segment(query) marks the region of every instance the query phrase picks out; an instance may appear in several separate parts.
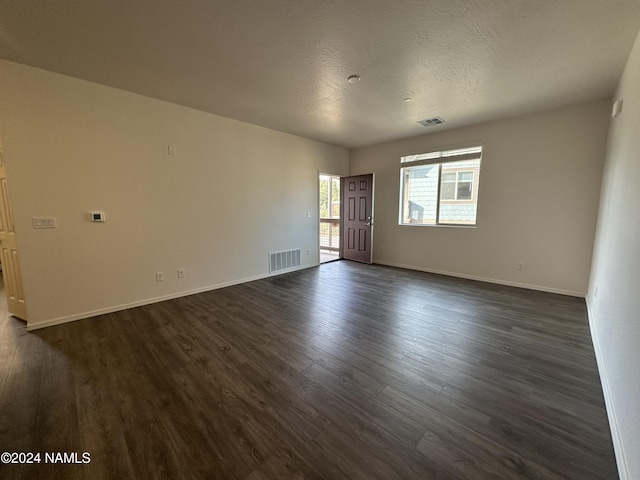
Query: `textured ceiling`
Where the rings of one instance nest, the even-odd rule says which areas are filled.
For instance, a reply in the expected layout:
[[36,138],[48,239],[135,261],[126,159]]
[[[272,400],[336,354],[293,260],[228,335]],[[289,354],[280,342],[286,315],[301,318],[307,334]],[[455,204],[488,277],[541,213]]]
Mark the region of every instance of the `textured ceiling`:
[[[341,146],[354,147],[612,95],[640,26],[640,2],[636,0],[381,0],[169,0],[150,2],[127,0],[0,0],[0,57],[229,117]],[[447,123],[427,130],[415,122],[440,115]],[[359,73],[362,82],[349,85],[347,76]]]

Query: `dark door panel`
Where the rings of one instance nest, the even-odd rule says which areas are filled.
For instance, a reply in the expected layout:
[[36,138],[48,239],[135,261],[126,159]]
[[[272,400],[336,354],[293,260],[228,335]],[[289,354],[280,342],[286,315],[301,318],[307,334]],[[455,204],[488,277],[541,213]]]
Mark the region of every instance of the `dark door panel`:
[[368,174],[359,176],[343,177],[341,191],[343,196],[341,204],[343,208],[343,249],[342,256],[346,259],[367,263],[372,263],[373,212],[373,191],[374,185],[373,174]]

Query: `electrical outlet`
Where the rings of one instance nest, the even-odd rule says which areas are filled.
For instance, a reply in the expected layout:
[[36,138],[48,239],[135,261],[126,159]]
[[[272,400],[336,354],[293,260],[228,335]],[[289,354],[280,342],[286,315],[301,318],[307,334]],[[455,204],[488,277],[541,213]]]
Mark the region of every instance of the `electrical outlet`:
[[164,281],[164,276],[163,272],[156,272],[155,276],[156,278],[156,282],[160,282]]
[[183,269],[178,269],[177,272],[177,277],[180,278],[185,278],[185,270]]
[[525,263],[523,262],[518,262],[517,265],[517,271],[525,271]]
[[307,256],[309,256],[311,252],[311,250],[309,249],[307,249]]

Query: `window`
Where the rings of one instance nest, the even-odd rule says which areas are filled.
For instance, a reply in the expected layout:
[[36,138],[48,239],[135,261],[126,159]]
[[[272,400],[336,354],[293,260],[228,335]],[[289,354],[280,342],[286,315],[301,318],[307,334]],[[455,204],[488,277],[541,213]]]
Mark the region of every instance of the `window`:
[[320,216],[319,233],[319,237],[321,253],[321,261],[325,261],[327,250],[337,253],[330,259],[335,259],[340,245],[340,177],[336,176],[320,174],[319,179],[319,212]]
[[340,177],[320,174],[320,218],[340,218]]
[[473,200],[475,169],[463,170],[457,170],[449,165],[445,164],[442,167],[441,193],[440,197],[442,204],[446,201],[455,201],[457,202]]
[[482,146],[462,149],[433,152],[401,157],[401,172],[399,225],[476,225],[478,190]]

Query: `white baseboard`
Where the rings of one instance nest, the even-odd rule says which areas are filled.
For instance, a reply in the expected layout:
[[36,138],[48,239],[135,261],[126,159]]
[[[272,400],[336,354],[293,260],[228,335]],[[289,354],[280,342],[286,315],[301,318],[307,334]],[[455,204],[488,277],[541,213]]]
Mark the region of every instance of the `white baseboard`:
[[292,272],[308,268],[316,267],[317,263],[293,268],[287,270],[269,274],[265,274],[198,288],[194,289],[146,299],[96,310],[76,314],[33,323],[29,322],[27,324],[26,330],[31,331],[43,328],[93,317],[137,307],[209,291],[249,282]]
[[508,281],[504,280],[470,275],[454,272],[443,271],[396,263],[376,260],[373,263],[389,266],[413,270],[442,275],[479,281],[490,283],[516,287],[545,292],[577,297],[584,298],[586,294],[583,292],[579,292],[529,284]]
[[606,409],[608,417],[620,480],[631,480],[630,476],[617,419],[614,408],[608,378],[602,357],[601,351],[597,334],[594,325],[595,319],[588,297],[586,300],[591,335],[599,373],[602,386]]

